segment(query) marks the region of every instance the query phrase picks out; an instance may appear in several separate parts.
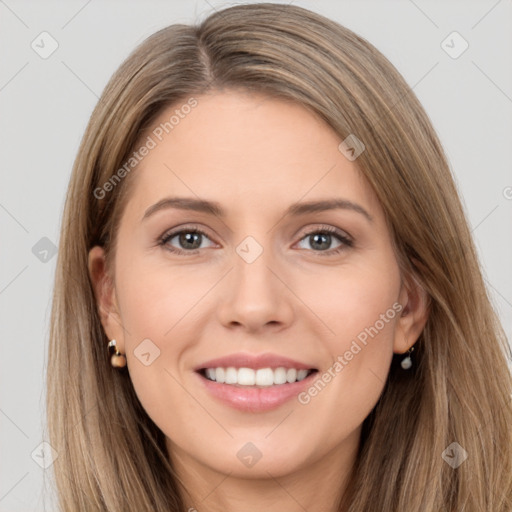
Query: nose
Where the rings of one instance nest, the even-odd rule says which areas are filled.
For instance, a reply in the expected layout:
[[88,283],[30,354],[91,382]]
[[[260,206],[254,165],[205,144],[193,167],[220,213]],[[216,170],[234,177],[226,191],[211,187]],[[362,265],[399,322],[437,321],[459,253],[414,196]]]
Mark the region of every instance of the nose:
[[279,331],[292,323],[294,314],[293,293],[287,285],[287,280],[281,266],[272,255],[270,249],[265,248],[261,254],[253,261],[247,260],[235,252],[233,258],[233,267],[224,280],[220,302],[217,311],[219,321],[225,326],[229,328],[240,326],[251,332],[256,332],[270,328]]

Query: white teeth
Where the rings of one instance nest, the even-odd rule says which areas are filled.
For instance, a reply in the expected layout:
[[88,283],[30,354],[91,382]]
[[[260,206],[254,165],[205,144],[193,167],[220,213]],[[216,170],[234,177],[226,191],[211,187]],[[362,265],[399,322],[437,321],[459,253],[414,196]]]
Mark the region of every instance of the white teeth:
[[290,383],[295,382],[297,379],[297,370],[295,369],[288,369],[287,372],[286,377],[287,375],[287,382]]
[[205,370],[206,377],[210,380],[216,381],[220,383],[231,384],[246,386],[264,386],[281,385],[287,383],[291,383],[302,380],[308,376],[310,370],[290,368],[288,369],[281,367],[275,369],[267,368],[262,368],[256,370],[244,367],[240,368],[229,367],[227,368],[218,367],[216,368],[209,368]]
[[255,385],[256,378],[255,371],[251,369],[247,368],[242,368],[238,369],[237,379],[237,383],[241,385],[243,385],[250,386]]
[[300,381],[307,377],[308,371],[309,370],[305,370],[301,369],[302,370],[298,370],[297,375],[297,380]]
[[220,368],[216,368],[215,373],[215,377],[216,381],[220,383],[224,383],[225,381],[225,372],[224,368],[218,367]]
[[238,375],[236,368],[230,367],[226,369],[226,374],[225,383],[228,384],[236,384],[238,379],[237,375]]
[[284,368],[277,368],[273,373],[273,384],[277,384],[278,385],[283,384],[287,382],[287,370]]
[[[254,370],[240,368],[239,373],[245,370],[255,375],[255,384],[259,386],[270,386],[274,384],[274,372],[269,368],[258,369],[255,373]],[[245,383],[239,380],[239,383],[243,384]]]

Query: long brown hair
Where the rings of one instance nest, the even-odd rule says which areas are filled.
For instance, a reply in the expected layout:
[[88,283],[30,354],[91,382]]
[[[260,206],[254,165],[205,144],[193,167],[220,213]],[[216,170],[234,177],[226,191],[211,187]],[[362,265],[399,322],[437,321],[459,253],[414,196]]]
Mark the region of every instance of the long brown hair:
[[[430,296],[430,317],[416,345],[414,372],[398,372],[393,363],[381,398],[364,423],[360,447],[352,478],[339,509],[348,512],[388,511],[407,512],[431,511],[506,512],[512,511],[512,379],[506,363],[507,340],[488,295],[468,225],[443,149],[424,109],[395,67],[366,40],[331,20],[300,7],[265,3],[234,6],[213,14],[196,26],[172,25],[150,36],[127,58],[108,83],[90,119],[74,165],[64,209],[51,316],[47,398],[49,440],[60,455],[53,465],[60,504],[63,511],[184,511],[177,477],[166,452],[164,435],[150,419],[136,397],[128,373],[112,370],[106,349],[108,341],[102,328],[87,265],[88,251],[95,245],[104,246],[112,267],[117,229],[136,167],[99,199],[97,191],[124,165],[140,141],[140,137],[164,108],[185,103],[195,96],[220,89],[243,89],[297,102],[323,118],[342,139],[354,133],[367,147],[356,163],[373,188],[385,212],[403,275],[413,275]],[[467,452],[467,459],[456,469],[442,457],[455,441]]]

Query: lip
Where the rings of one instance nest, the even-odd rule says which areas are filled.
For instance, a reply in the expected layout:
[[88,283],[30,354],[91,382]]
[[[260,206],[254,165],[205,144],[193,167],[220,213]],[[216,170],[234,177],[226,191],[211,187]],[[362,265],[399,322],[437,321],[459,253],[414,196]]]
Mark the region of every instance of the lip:
[[221,367],[226,368],[231,367],[240,368],[244,367],[253,369],[270,368],[275,369],[279,367],[302,369],[318,369],[310,364],[303,363],[280,355],[269,353],[258,354],[242,353],[236,353],[227,356],[210,360],[205,362],[193,369],[197,372],[207,368],[214,368]]
[[268,411],[279,407],[293,398],[298,396],[306,387],[310,386],[317,375],[318,371],[313,372],[301,381],[279,385],[263,387],[254,387],[224,384],[209,380],[198,371],[194,374],[200,379],[200,383],[208,393],[222,403],[240,411],[256,413]]

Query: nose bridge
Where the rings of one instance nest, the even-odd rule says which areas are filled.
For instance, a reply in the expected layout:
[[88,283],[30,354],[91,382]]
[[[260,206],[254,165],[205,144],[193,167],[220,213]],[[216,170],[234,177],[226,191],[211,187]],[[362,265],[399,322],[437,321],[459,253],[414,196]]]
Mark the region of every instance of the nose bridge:
[[280,265],[276,256],[273,251],[270,237],[261,234],[254,236],[246,236],[235,248],[235,253],[233,257],[233,267],[218,310],[222,322],[226,325],[234,322],[255,329],[269,323],[285,323],[291,321],[292,308],[289,302],[290,298],[286,293],[286,288],[274,273],[279,271]]
[[279,292],[276,289],[275,277],[269,269],[276,266],[275,257],[273,253],[269,237],[258,236],[259,242],[255,237],[250,235],[244,238],[235,249],[236,255],[234,262],[234,267],[233,278],[235,282],[235,290],[237,294],[250,298],[258,300],[264,300],[275,299]]

